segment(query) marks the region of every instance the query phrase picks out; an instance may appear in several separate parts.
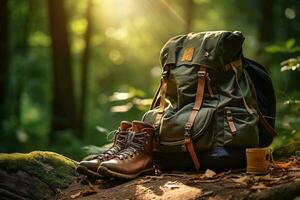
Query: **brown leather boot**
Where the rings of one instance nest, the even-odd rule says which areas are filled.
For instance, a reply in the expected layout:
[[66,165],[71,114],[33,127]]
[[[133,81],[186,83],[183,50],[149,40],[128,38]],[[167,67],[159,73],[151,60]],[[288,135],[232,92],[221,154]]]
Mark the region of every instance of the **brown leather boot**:
[[98,155],[96,155],[89,159],[90,160],[81,161],[76,169],[78,173],[89,176],[94,177],[98,177],[100,176],[97,171],[98,168],[101,163],[101,162],[106,161],[112,158],[116,154],[124,149],[125,149],[127,142],[128,136],[130,132],[132,125],[131,123],[126,121],[121,121],[120,126],[115,134],[114,143],[111,148]]
[[153,126],[149,124],[139,121],[133,121],[132,126],[132,136],[129,137],[131,141],[128,141],[128,147],[122,151],[119,152],[115,157],[110,160],[102,162],[98,169],[99,174],[106,176],[121,178],[130,179],[136,178],[138,176],[142,173],[153,170],[153,142],[155,135],[155,130]]

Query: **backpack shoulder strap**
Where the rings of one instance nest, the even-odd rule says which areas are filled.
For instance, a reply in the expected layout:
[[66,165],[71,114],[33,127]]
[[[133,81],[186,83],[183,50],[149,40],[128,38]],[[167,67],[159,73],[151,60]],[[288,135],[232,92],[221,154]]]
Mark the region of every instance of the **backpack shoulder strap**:
[[196,95],[195,102],[194,106],[185,126],[185,135],[184,133],[185,139],[185,144],[190,155],[193,161],[195,167],[198,172],[200,168],[200,164],[193,146],[192,140],[190,134],[190,132],[192,128],[197,115],[201,107],[203,100],[205,88],[206,76],[207,78],[206,68],[201,66],[199,69],[198,74],[198,78],[197,91]]

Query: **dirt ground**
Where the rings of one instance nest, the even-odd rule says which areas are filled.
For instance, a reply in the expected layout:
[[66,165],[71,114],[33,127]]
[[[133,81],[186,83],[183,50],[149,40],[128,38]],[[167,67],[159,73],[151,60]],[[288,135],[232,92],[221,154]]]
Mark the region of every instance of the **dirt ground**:
[[234,170],[217,174],[214,171],[208,170],[202,173],[191,173],[183,172],[159,173],[156,175],[144,175],[134,180],[128,181],[112,179],[106,179],[90,180],[85,177],[81,176],[67,188],[61,191],[54,199],[58,200],[73,199],[95,200],[102,199],[158,199],[198,199],[221,200],[230,199],[234,200],[247,199],[299,199],[300,195],[300,156],[280,161],[271,166],[269,173],[262,175],[256,175],[246,174],[244,170]]

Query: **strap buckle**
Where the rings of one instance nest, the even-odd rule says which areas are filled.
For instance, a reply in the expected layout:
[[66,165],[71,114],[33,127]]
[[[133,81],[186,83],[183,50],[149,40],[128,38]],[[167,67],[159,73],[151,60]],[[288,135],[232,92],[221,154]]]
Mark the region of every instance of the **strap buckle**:
[[190,131],[192,127],[192,123],[188,122],[187,124],[186,122],[185,129],[185,130],[189,132]]
[[230,121],[234,121],[233,120],[232,112],[230,110],[226,110],[227,119]]
[[185,126],[185,131],[184,135],[185,139],[190,139],[190,134],[191,136],[190,132],[192,127],[192,123],[187,123]]
[[199,71],[197,72],[198,76],[199,77],[205,77],[207,73],[204,71]]
[[166,70],[162,72],[162,78],[164,79],[168,77],[168,71]]
[[185,132],[184,136],[185,140],[192,138],[190,137],[190,133],[189,132]]

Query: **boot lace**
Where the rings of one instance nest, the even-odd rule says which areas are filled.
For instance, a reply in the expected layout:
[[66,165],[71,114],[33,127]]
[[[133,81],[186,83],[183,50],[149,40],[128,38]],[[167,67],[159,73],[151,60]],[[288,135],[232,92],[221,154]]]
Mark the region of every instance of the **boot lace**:
[[103,160],[108,158],[112,156],[120,151],[126,146],[127,140],[127,134],[122,133],[122,132],[117,131],[116,130],[114,134],[116,135],[115,140],[116,140],[114,145],[112,147],[100,154],[95,156],[95,158],[100,159],[98,160]]
[[144,150],[145,138],[145,133],[141,132],[143,133],[130,133],[128,137],[128,142],[129,146],[125,149],[118,153],[119,154],[115,156],[121,160],[126,159],[130,156],[131,157],[132,157],[136,154],[138,154],[140,150]]

